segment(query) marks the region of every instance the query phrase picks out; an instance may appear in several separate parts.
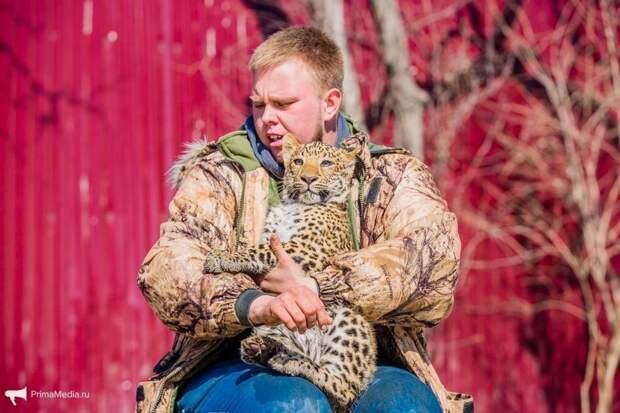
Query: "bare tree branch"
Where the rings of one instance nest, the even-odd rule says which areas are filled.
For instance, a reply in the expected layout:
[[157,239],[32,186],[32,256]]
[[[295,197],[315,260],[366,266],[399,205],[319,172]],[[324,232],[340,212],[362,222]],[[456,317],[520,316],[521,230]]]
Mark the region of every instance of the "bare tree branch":
[[257,18],[259,28],[263,37],[266,38],[272,34],[291,25],[288,17],[281,8],[278,0],[243,0],[243,3],[254,12]]
[[[434,169],[449,170],[454,139],[462,125],[466,125],[475,113],[486,136],[455,188],[449,188],[454,197],[453,207],[461,220],[477,234],[469,245],[464,246],[463,269],[483,269],[491,265],[520,266],[552,261],[560,269],[569,289],[577,283],[582,303],[581,318],[588,328],[588,346],[580,392],[582,412],[610,412],[613,406],[614,382],[620,360],[620,280],[612,259],[620,253],[620,175],[620,150],[617,119],[620,100],[620,67],[617,41],[619,4],[604,0],[599,3],[570,0],[559,9],[555,28],[546,32],[537,31],[518,1],[508,1],[503,10],[492,11],[497,15],[492,33],[488,38],[480,28],[481,14],[474,2],[463,6],[473,26],[467,30],[462,26],[446,35],[472,39],[470,45],[477,47],[478,53],[472,60],[450,65],[460,68],[457,72],[433,72],[425,86],[431,96],[428,115],[429,134],[434,137]],[[476,258],[476,247],[486,240],[502,246],[504,256],[485,263]],[[525,315],[532,308],[565,311],[553,297],[525,306]],[[472,189],[484,194],[473,202],[466,196]],[[434,60],[446,54],[434,49],[427,54]],[[501,304],[514,310],[514,300]],[[434,68],[447,63],[436,60]],[[540,274],[552,278],[559,274]],[[505,89],[510,90],[508,96],[501,93]],[[446,42],[442,39],[438,43],[441,48]]]

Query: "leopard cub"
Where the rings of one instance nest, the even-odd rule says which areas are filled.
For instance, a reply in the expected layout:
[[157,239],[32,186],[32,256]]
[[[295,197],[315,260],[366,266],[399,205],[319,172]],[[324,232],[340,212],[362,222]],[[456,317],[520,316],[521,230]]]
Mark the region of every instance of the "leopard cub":
[[[357,156],[366,143],[364,134],[358,134],[344,141],[341,149],[319,142],[301,145],[290,134],[283,137],[283,152],[285,172],[282,184],[282,203],[271,209],[259,245],[247,247],[235,252],[213,251],[208,254],[204,266],[204,273],[241,272],[254,276],[263,275],[276,265],[276,258],[269,245],[269,237],[274,231],[280,237],[284,249],[308,274],[323,270],[329,257],[352,250],[346,203],[354,175]],[[326,309],[334,322],[323,330],[313,326],[303,334],[288,330],[284,325],[255,327],[251,335],[241,342],[241,358],[247,363],[265,366],[282,373],[307,378],[325,393],[336,411],[348,411],[359,394],[368,386],[376,371],[376,344],[372,326],[359,314],[347,307],[334,307]]]

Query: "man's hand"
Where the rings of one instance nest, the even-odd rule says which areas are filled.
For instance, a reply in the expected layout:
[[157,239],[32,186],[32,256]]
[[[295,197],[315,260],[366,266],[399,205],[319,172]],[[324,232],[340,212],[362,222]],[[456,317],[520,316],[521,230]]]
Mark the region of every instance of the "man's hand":
[[314,279],[307,277],[301,268],[286,252],[283,248],[279,238],[274,232],[270,239],[270,246],[276,257],[277,261],[277,265],[264,276],[258,283],[261,289],[267,292],[271,292],[277,294],[282,293],[292,288],[304,286],[318,294],[318,288]]
[[249,310],[249,319],[252,324],[278,325],[282,323],[291,331],[298,331],[303,334],[308,328],[312,327],[318,322],[320,327],[331,324],[332,320],[327,313],[323,304],[316,293],[305,287],[295,287],[275,297],[267,295],[256,298],[251,304]]
[[304,272],[294,260],[285,252],[277,235],[273,233],[270,239],[270,247],[276,256],[278,264],[262,278],[259,284],[262,290],[278,294],[278,296],[262,296],[253,301],[249,309],[249,319],[254,324],[278,325],[284,323],[291,331],[298,330],[301,334],[318,323],[320,327],[331,324],[332,320],[325,310],[324,305],[318,296],[318,287],[315,280],[306,276]]

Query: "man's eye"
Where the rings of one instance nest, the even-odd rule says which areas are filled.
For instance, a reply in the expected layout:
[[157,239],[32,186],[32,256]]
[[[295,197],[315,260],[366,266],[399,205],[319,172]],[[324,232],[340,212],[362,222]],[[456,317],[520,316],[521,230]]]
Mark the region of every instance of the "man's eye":
[[291,103],[285,102],[277,102],[279,103],[274,103],[274,107],[275,106],[280,109],[285,109],[289,107]]
[[320,165],[322,167],[331,167],[333,164],[333,162],[329,160],[323,160]]
[[257,109],[262,109],[266,106],[264,105],[266,104],[258,102],[254,102],[253,105],[254,108]]
[[299,166],[303,165],[303,159],[299,158],[297,158],[293,160],[293,162],[294,164]]

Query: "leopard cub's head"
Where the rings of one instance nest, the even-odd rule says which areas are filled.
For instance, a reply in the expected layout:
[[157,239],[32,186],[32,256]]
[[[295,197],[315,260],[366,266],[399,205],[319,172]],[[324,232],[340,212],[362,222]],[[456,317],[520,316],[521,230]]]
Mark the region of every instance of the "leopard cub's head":
[[293,135],[287,134],[283,139],[283,156],[285,171],[283,180],[282,195],[284,201],[312,204],[330,202],[345,203],[354,175],[357,155],[359,155],[366,143],[366,137],[362,134],[356,135],[352,138],[347,139],[345,147],[341,149],[318,141],[307,144],[300,144]]

